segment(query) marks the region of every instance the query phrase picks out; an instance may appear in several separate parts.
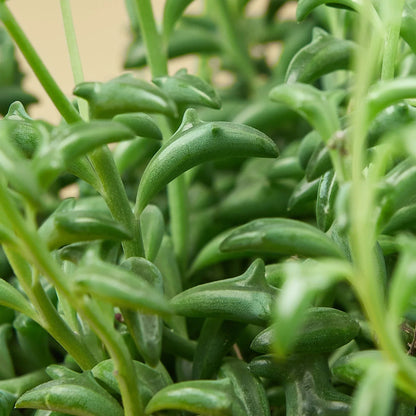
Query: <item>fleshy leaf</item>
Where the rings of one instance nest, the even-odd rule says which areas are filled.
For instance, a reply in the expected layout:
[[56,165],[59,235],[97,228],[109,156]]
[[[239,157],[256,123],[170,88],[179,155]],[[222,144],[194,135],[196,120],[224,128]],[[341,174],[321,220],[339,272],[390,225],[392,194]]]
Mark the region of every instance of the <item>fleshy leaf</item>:
[[315,227],[301,221],[283,218],[265,218],[255,220],[236,228],[233,232],[224,239],[220,246],[221,251],[227,252],[234,251],[248,251],[260,253],[271,254],[298,255],[312,257],[343,257],[343,254],[336,244],[326,235]]
[[[201,163],[228,157],[277,157],[278,149],[269,137],[257,130],[247,126],[226,122],[196,122],[197,117],[194,110],[187,110],[184,116],[184,120],[181,126],[180,134],[175,134],[155,155],[147,166],[142,176],[138,190],[135,211],[140,214],[154,195],[172,180],[184,172]],[[190,118],[190,124],[186,120]]]
[[270,91],[269,96],[273,101],[283,103],[298,113],[308,121],[320,134],[324,142],[327,142],[339,128],[339,121],[336,106],[334,100],[329,97],[326,93],[308,84],[296,83],[290,84],[282,84],[275,87]]
[[25,393],[19,398],[16,404],[16,408],[29,408],[53,410],[65,413],[70,415],[85,416],[123,416],[124,412],[118,403],[108,392],[98,385],[91,376],[87,377],[78,376],[71,378],[63,378],[44,383]]
[[221,101],[219,96],[213,87],[198,77],[187,73],[186,69],[181,69],[173,76],[158,77],[152,80],[157,85],[171,98],[178,104],[189,106],[203,106],[218,109],[221,107]]
[[295,55],[290,64],[286,74],[286,82],[291,83],[298,82],[311,83],[322,76],[331,72],[342,69],[349,69],[351,60],[356,48],[356,44],[350,40],[338,39],[320,29],[315,29],[312,42],[303,48]]
[[133,273],[110,264],[105,263],[101,264],[97,264],[80,267],[76,270],[73,282],[75,291],[82,293],[88,293],[92,294],[98,298],[109,302],[115,305],[134,310],[165,315],[169,315],[171,310],[162,294],[143,279]]
[[265,324],[270,318],[272,304],[276,293],[276,289],[268,285],[265,278],[265,267],[262,260],[256,259],[242,276],[236,277],[195,286],[175,296],[170,302],[175,312],[181,315],[193,317],[209,317],[256,324]]
[[85,99],[89,102],[92,115],[96,118],[110,118],[118,114],[136,112],[152,112],[164,114],[171,116],[176,116],[176,107],[173,101],[168,98],[158,87],[142,80],[134,77],[130,74],[124,74],[105,83],[97,82],[85,82],[77,85],[74,91],[75,95]]

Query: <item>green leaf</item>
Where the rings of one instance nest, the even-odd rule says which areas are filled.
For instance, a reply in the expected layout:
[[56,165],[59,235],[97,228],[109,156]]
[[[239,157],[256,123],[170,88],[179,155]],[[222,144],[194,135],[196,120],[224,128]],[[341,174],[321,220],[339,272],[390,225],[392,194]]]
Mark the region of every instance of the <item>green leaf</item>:
[[165,315],[169,315],[171,310],[166,300],[160,292],[154,288],[147,282],[133,273],[116,266],[105,263],[100,264],[96,264],[79,267],[76,271],[73,279],[74,291],[81,293],[88,293],[94,295],[96,298],[104,300],[118,306],[134,310],[139,310],[144,312]]
[[235,416],[233,409],[236,405],[230,381],[226,379],[216,380],[188,381],[176,383],[161,390],[150,400],[145,410],[148,415],[159,411],[171,409],[183,410],[203,415],[220,416]]
[[401,231],[407,231],[416,232],[416,204],[412,204],[397,210],[389,220],[385,226],[382,231],[385,234],[395,234]]
[[314,9],[319,6],[324,4],[343,8],[350,10],[358,11],[360,7],[360,3],[356,0],[299,0],[297,5],[296,16],[298,21],[304,20],[312,11]]
[[[0,325],[0,379],[9,379],[15,377],[15,372],[12,358],[10,352],[9,343],[12,337],[12,326],[8,323]],[[1,391],[0,396],[1,398]],[[0,406],[1,409],[1,403]]]
[[299,163],[302,169],[305,170],[312,156],[318,147],[322,146],[322,140],[319,134],[316,130],[313,130],[305,136],[302,140],[299,146],[297,156],[298,154]]
[[276,301],[275,314],[274,318],[276,327],[274,346],[274,350],[278,356],[283,357],[288,353],[295,343],[299,329],[305,322],[307,310],[315,296],[325,291],[339,281],[351,274],[350,264],[345,261],[341,261],[330,259],[315,261],[308,260],[304,262],[288,262],[284,266],[287,278],[281,289],[280,293]]
[[271,100],[285,104],[293,110],[300,114],[304,118],[319,132],[323,141],[327,142],[339,128],[339,121],[337,113],[337,109],[334,100],[326,93],[310,85],[299,83],[293,83],[291,84],[282,84],[275,87],[270,91],[269,96]]
[[48,129],[42,122],[33,120],[27,113],[21,102],[17,101],[10,105],[10,107],[2,122],[0,123],[7,125],[10,133],[9,138],[12,143],[20,150],[25,157],[31,158],[35,152],[44,142],[48,135]]
[[[357,322],[350,317],[347,313],[336,309],[324,307],[315,307],[307,310],[303,319],[303,323],[296,332],[296,338],[293,342],[293,346],[291,350],[294,353],[304,353],[308,354],[317,353],[328,353],[346,344],[358,335],[360,328]],[[259,353],[271,353],[274,340],[281,336],[275,331],[279,331],[279,326],[274,325],[260,332],[252,341],[250,348]]]
[[416,77],[405,77],[403,78],[397,78],[392,80],[380,81],[371,87],[367,96],[368,116],[369,121],[372,121],[377,115],[379,113],[386,108],[400,101],[407,99],[412,99],[416,98]]
[[[139,391],[141,396],[143,405],[146,406],[152,397],[159,391],[172,383],[172,381],[166,371],[162,371],[161,367],[157,368],[153,368],[143,363],[136,361],[132,361],[138,380]],[[91,371],[95,378],[104,384],[107,389],[116,394],[120,394],[118,383],[114,373],[114,365],[112,360],[108,359],[97,364]]]
[[173,101],[168,98],[158,87],[142,80],[134,77],[130,74],[124,74],[105,83],[97,82],[85,82],[77,85],[74,91],[75,95],[85,99],[89,102],[92,115],[96,118],[110,118],[120,113],[143,112],[152,112],[164,114],[170,116],[176,116],[176,107]]
[[311,202],[316,200],[317,193],[319,186],[319,178],[312,181],[308,181],[305,177],[299,181],[293,190],[287,204],[287,209],[290,211],[297,209],[301,212],[307,211]]
[[193,275],[198,271],[204,268],[217,263],[228,260],[238,258],[250,257],[256,254],[254,253],[256,252],[247,250],[235,251],[224,252],[219,248],[223,242],[236,228],[232,228],[221,233],[216,236],[212,239],[201,249],[191,265],[189,272],[189,276]]
[[136,136],[148,138],[156,140],[162,140],[162,134],[158,126],[155,122],[152,117],[144,113],[137,112],[135,113],[129,113],[119,114],[114,117],[113,116],[113,120],[126,126],[133,131]]
[[166,76],[153,79],[153,82],[157,85],[171,98],[178,104],[188,106],[203,106],[218,109],[221,107],[221,101],[220,97],[212,86],[198,77],[187,73],[187,69],[181,69],[172,76]]
[[328,231],[335,218],[335,201],[338,189],[338,183],[333,169],[325,174],[320,178],[316,202],[316,219],[318,227],[324,232]]
[[148,205],[143,211],[140,216],[140,225],[142,230],[142,234],[146,257],[150,261],[154,261],[159,251],[163,238],[165,228],[163,214],[157,206],[153,205]]
[[416,258],[415,253],[416,245],[416,241],[410,237],[402,236],[399,241],[401,247],[399,259],[394,270],[390,285],[389,296],[388,316],[392,318],[392,321],[398,324],[401,322],[406,313],[412,310],[413,314],[415,313],[415,302],[416,300],[414,295],[416,290]]
[[265,267],[262,260],[256,259],[251,265],[244,274],[236,277],[195,286],[179,294],[172,299],[170,303],[176,313],[182,315],[192,317],[209,317],[240,322],[251,323],[261,325],[268,321],[271,315],[271,309],[276,292],[275,288],[269,286],[265,278]]
[[176,133],[172,137],[156,154],[148,164],[142,176],[138,190],[135,211],[140,214],[154,195],[172,180],[184,172],[201,163],[228,157],[276,157],[278,153],[277,147],[268,136],[250,127],[227,122],[203,122],[199,120],[195,111],[191,109],[186,112],[181,125]]
[[40,181],[44,187],[48,185],[63,171],[70,166],[78,158],[85,155],[94,149],[108,143],[134,139],[135,136],[132,130],[120,123],[113,121],[101,120],[103,121],[91,121],[88,123],[81,122],[72,124],[57,131],[53,141],[48,146],[44,146],[36,155],[34,162],[34,168],[37,172]]
[[258,253],[292,255],[298,255],[312,257],[343,257],[343,254],[336,244],[326,235],[316,228],[306,223],[296,220],[281,218],[265,218],[255,220],[236,228],[233,232],[224,239],[219,248],[225,252],[245,250]]
[[377,350],[363,350],[361,351],[357,351],[342,357],[335,362],[332,367],[332,371],[336,379],[349,385],[354,386],[362,380],[366,373],[370,368],[378,363],[382,362],[383,358],[381,351]]
[[337,70],[346,69],[350,69],[350,63],[356,49],[356,44],[351,41],[337,38],[327,33],[319,28],[315,28],[313,34],[312,42],[304,47],[293,57],[286,74],[286,83],[293,83],[297,82],[308,83],[312,83],[322,76]]
[[176,23],[180,18],[185,10],[188,6],[194,0],[167,0],[165,4],[163,16],[163,35],[166,40],[168,40],[170,35],[173,30]]
[[233,358],[227,358],[220,371],[220,376],[228,378],[231,382],[235,395],[241,402],[244,410],[244,414],[248,416],[270,416],[270,405],[266,395],[265,389],[260,381],[249,371],[248,366],[244,361]]
[[[156,315],[136,312],[122,309],[122,314],[129,330],[132,335],[138,350],[141,355],[148,364],[154,366],[159,362],[162,348],[162,331],[163,323],[161,318]],[[161,294],[163,294],[163,278],[156,266],[146,259],[138,257],[131,257],[121,262],[121,267],[135,274],[140,278],[143,278],[147,282]]]
[[46,242],[50,250],[53,250],[69,244],[85,241],[104,240],[110,240],[121,241],[131,239],[131,232],[117,222],[108,218],[103,215],[99,215],[94,211],[83,211],[79,210],[69,211],[65,210],[56,212],[40,227],[39,232],[41,236]]
[[70,415],[85,416],[123,416],[124,412],[118,402],[89,375],[84,374],[79,376],[67,377],[51,381],[40,385],[22,395],[16,403],[16,408],[30,408],[51,410],[65,413]]
[[193,362],[192,373],[193,379],[209,379],[214,377],[221,365],[223,360],[247,324],[242,323],[238,324],[236,322],[226,321],[214,318],[207,318],[203,324],[193,358]]
[[395,377],[397,370],[394,364],[389,362],[382,361],[372,364],[366,372],[365,376],[361,381],[353,398],[351,412],[351,416],[360,416],[364,415],[373,416],[386,416],[390,415],[393,407],[393,402],[395,395]]
[[16,289],[10,284],[4,280],[0,278],[0,305],[7,307],[20,312],[25,315],[36,321],[38,318],[36,313],[32,306],[24,296]]
[[416,52],[416,6],[415,2],[406,2],[403,11],[400,30],[401,37],[405,40],[415,54]]
[[0,416],[7,416],[11,415],[16,401],[16,396],[13,394],[9,392],[2,390],[0,390]]

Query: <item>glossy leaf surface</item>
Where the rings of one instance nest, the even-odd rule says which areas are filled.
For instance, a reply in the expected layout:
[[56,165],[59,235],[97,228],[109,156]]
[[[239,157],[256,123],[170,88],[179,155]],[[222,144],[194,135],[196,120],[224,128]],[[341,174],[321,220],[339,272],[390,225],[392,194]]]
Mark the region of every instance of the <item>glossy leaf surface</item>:
[[75,95],[85,99],[89,102],[92,115],[96,118],[110,118],[120,113],[143,112],[154,112],[174,116],[176,112],[175,104],[156,86],[134,77],[130,74],[126,74],[120,76],[105,83],[97,82],[86,82],[78,85],[74,90]]
[[263,219],[258,219],[236,228],[221,244],[220,249],[225,252],[242,250],[270,254],[298,255],[312,257],[320,257],[325,256],[342,257],[342,253],[335,243],[329,239],[326,235],[316,228],[308,224],[296,220],[281,218],[265,218]]
[[219,96],[212,86],[198,77],[187,73],[186,69],[180,69],[175,75],[155,78],[153,82],[157,85],[171,98],[178,104],[189,106],[203,106],[218,109],[221,107],[221,101]]
[[289,83],[301,82],[306,83],[311,83],[322,76],[337,70],[344,69],[349,69],[352,56],[355,53],[356,45],[351,41],[339,39],[319,29],[315,29],[312,42],[300,50],[294,57],[289,66],[286,76],[286,82]]
[[272,303],[277,290],[268,285],[265,279],[265,271],[264,264],[259,258],[251,264],[245,273],[237,277],[196,286],[181,293],[174,297],[170,302],[175,312],[182,315],[194,317],[215,317],[233,321],[258,324],[263,324],[270,319]]
[[143,279],[130,272],[109,264],[95,264],[78,268],[74,277],[74,288],[81,293],[89,293],[93,294],[98,298],[109,302],[115,305],[125,307],[129,309],[144,311],[150,313],[170,314],[171,311],[166,301],[159,291],[155,289]]
[[185,114],[182,124],[179,129],[165,145],[159,150],[148,164],[140,182],[137,195],[136,212],[141,213],[154,195],[173,179],[196,165],[206,162],[231,156],[236,157],[276,157],[278,153],[277,147],[268,136],[250,127],[226,122],[200,122],[194,110],[188,110]]

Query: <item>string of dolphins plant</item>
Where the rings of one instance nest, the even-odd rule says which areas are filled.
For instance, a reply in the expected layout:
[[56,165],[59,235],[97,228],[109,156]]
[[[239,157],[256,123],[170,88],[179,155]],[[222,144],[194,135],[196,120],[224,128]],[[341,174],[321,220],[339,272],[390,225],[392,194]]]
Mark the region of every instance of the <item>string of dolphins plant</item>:
[[[296,5],[296,21],[281,18],[292,1],[268,0],[263,14],[254,17],[247,13],[248,0],[207,0],[200,16],[185,13],[192,0],[166,0],[160,25],[154,18],[151,0],[125,0],[133,38],[125,59],[125,69],[150,67],[151,83],[130,72],[106,82],[85,82],[68,0],[59,0],[74,78],[74,103],[63,94],[4,0],[0,0],[0,53],[7,58],[0,62],[0,145],[0,263],[0,414],[45,416],[184,415],[252,416],[414,415],[416,398],[415,271],[416,166],[414,145],[416,82],[415,73],[416,3],[412,0],[299,0]],[[22,90],[10,38],[15,42],[61,115],[59,126],[31,118],[25,107],[35,99]],[[170,59],[196,53],[198,73],[169,72]],[[221,88],[211,62],[232,75],[232,83]],[[61,190],[71,183],[78,187],[80,197],[61,199]],[[280,42],[280,59],[271,62],[266,50]]]

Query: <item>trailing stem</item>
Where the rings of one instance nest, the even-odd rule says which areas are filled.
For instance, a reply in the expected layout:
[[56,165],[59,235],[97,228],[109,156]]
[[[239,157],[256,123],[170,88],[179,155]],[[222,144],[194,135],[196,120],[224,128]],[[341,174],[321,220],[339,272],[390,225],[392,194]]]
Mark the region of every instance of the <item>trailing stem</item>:
[[[184,175],[180,176],[167,185],[167,189],[172,239],[176,256],[183,273],[185,270],[187,261],[189,226],[188,189]],[[166,47],[159,32],[158,32],[150,0],[136,0],[137,8],[141,31],[146,48],[147,57],[152,76],[152,78],[168,75]],[[167,121],[162,121],[161,125],[164,135],[164,139],[168,140],[172,133]]]
[[[410,364],[402,347],[397,330],[391,326],[389,318],[386,314],[384,289],[378,273],[377,262],[375,253],[376,237],[376,224],[374,219],[375,205],[375,192],[374,179],[365,174],[366,164],[365,160],[366,144],[366,137],[368,129],[368,110],[365,104],[365,99],[377,68],[381,39],[371,26],[365,16],[361,16],[358,32],[358,42],[361,46],[355,58],[355,67],[356,81],[353,99],[353,108],[350,114],[352,127],[350,135],[351,171],[352,182],[351,187],[350,210],[351,223],[349,237],[353,257],[355,273],[352,279],[352,283],[360,299],[362,305],[374,331],[376,341],[385,356],[399,367],[399,381],[411,396],[416,397],[416,373]],[[392,77],[394,73],[394,61],[397,48],[398,38],[394,36],[388,40],[389,45],[385,52],[390,51],[383,61],[383,72],[386,77]],[[371,7],[370,1],[366,1],[361,14],[366,15],[366,9]],[[394,38],[396,45],[392,44]]]

